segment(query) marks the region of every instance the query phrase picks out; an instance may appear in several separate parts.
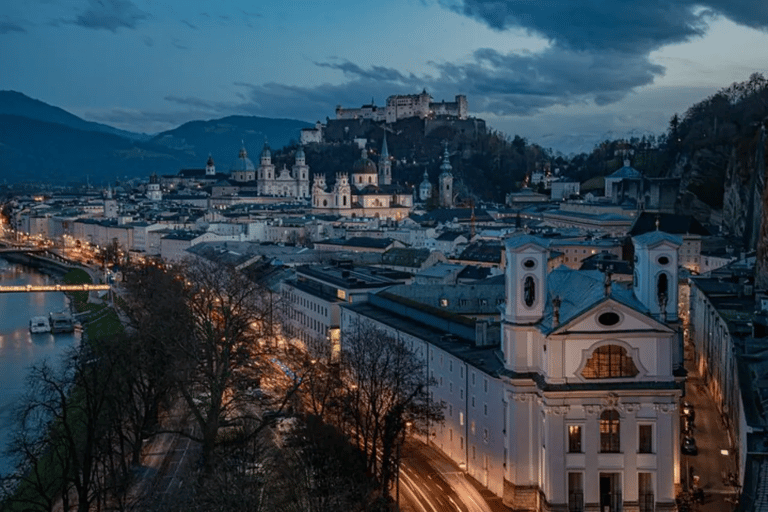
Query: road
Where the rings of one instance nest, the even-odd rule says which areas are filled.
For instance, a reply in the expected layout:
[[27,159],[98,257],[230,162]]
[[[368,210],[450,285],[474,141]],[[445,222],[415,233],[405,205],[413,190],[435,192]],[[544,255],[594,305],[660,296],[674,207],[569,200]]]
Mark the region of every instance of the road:
[[435,449],[415,440],[408,440],[403,449],[400,477],[400,502],[402,511],[427,512],[446,512],[450,511],[471,512],[497,512],[505,510],[499,501],[492,506],[486,500],[481,493],[459,468]]

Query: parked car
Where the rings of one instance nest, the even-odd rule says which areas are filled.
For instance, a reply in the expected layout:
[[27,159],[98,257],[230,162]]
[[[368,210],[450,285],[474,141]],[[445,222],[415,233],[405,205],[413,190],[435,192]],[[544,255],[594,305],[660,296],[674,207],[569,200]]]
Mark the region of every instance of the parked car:
[[688,455],[697,455],[698,451],[696,443],[694,437],[690,436],[684,436],[681,446],[681,453]]
[[692,417],[683,415],[682,418],[682,428],[684,435],[688,436],[692,436],[695,425]]
[[692,422],[695,418],[695,410],[693,405],[689,402],[684,402],[681,411],[684,416],[689,417]]

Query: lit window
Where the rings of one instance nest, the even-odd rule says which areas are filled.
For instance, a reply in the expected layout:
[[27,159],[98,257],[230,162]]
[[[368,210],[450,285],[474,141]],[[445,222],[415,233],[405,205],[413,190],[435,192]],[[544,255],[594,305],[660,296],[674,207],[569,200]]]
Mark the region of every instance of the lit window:
[[583,377],[589,379],[618,378],[628,378],[637,376],[639,372],[631,357],[628,356],[625,348],[617,345],[604,345],[596,349],[588,360],[582,372]]
[[613,409],[604,410],[600,417],[600,451],[604,453],[616,453],[620,452],[620,417],[618,412]]
[[581,425],[568,425],[568,449],[569,453],[582,453],[582,429]]
[[439,301],[440,306],[443,307],[448,307],[449,303],[448,299],[446,298],[441,298]]

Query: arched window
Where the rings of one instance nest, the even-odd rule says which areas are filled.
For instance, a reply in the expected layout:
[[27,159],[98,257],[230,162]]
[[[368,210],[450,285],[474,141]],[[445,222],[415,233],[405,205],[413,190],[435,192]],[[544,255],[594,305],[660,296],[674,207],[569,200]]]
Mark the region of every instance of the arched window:
[[624,347],[617,345],[603,345],[596,349],[588,360],[582,372],[582,376],[587,379],[622,378],[628,378],[635,377],[639,372],[631,357],[627,355],[627,351]]
[[666,302],[668,298],[668,278],[666,273],[662,273],[658,275],[657,284],[657,296],[660,304],[666,305]]
[[620,417],[618,412],[614,409],[607,409],[601,413],[600,420],[600,451],[604,453],[616,453],[620,452]]
[[527,276],[524,281],[524,301],[527,307],[531,307],[534,303],[536,298],[535,296],[536,292],[535,287],[535,282],[532,276]]
[[346,206],[347,204],[347,196],[343,196],[343,206]]

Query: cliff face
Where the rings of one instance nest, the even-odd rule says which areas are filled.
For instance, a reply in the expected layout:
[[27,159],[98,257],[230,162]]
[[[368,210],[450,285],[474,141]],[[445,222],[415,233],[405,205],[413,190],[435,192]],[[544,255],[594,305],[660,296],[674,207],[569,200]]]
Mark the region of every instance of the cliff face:
[[755,125],[744,135],[733,139],[730,144],[706,145],[680,154],[668,176],[680,177],[680,212],[695,216],[700,222],[719,227],[722,234],[741,242],[747,250],[757,248],[764,211],[765,168],[766,148],[766,131],[762,122]]
[[755,154],[756,170],[755,174],[756,180],[754,213],[759,222],[755,227],[756,235],[756,251],[755,284],[757,290],[768,290],[768,206],[768,189],[765,185],[766,177],[766,158],[768,154],[768,142],[766,132],[768,119],[761,124],[756,143]]
[[765,129],[762,123],[755,127],[751,135],[738,140],[734,145],[727,163],[723,184],[723,216],[722,227],[724,234],[730,235],[743,242],[745,248],[749,250],[756,248],[764,215],[763,194],[765,187],[765,146],[766,142]]

